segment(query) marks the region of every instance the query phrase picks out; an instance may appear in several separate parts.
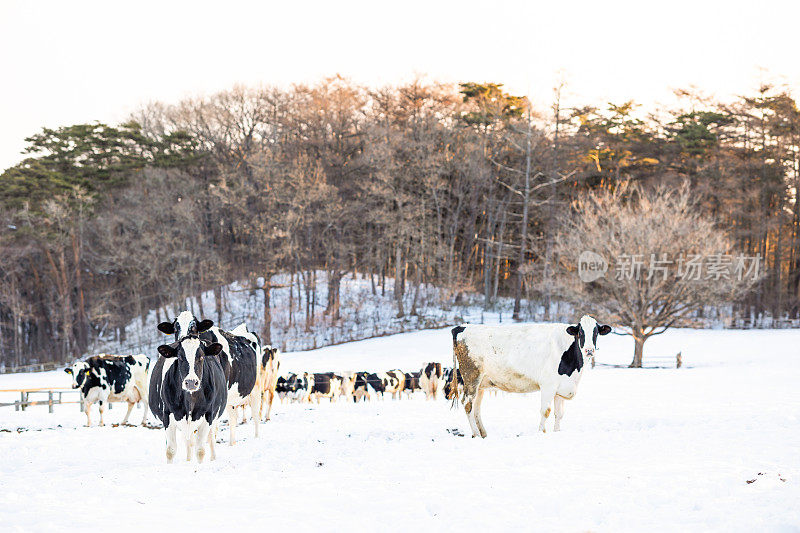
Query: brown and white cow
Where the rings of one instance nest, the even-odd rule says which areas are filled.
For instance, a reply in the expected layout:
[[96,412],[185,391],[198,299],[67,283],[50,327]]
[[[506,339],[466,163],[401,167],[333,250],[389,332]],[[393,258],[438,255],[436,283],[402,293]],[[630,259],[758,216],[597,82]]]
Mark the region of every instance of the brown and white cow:
[[279,376],[280,358],[279,360],[280,350],[269,345],[264,345],[258,372],[256,387],[260,392],[260,402],[259,417],[264,415],[265,404],[266,406],[266,414],[263,419],[265,422],[270,420],[270,415],[273,403],[276,393],[276,387]]

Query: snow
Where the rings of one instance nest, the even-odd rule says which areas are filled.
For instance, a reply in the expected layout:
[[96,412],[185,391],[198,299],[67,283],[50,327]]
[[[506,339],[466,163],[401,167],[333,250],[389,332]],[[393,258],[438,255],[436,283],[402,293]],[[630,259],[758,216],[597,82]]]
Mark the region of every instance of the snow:
[[[20,412],[0,407],[0,482],[4,503],[0,508],[1,529],[31,531],[105,529],[114,530],[227,527],[246,531],[274,528],[308,531],[362,527],[393,531],[424,527],[437,531],[511,528],[566,531],[783,530],[800,530],[800,388],[798,384],[800,330],[672,330],[647,342],[644,356],[672,358],[680,350],[687,368],[633,370],[605,365],[629,363],[633,350],[631,338],[611,335],[599,340],[598,366],[584,376],[575,399],[567,402],[561,433],[538,434],[538,395],[489,395],[483,403],[483,417],[489,436],[484,440],[456,436],[470,431],[463,409],[451,410],[446,401],[428,402],[420,395],[411,400],[363,403],[277,404],[259,439],[253,439],[251,424],[236,433],[242,440],[234,447],[227,446],[227,429],[221,432],[216,462],[165,464],[163,430],[128,427],[82,427],[85,418],[75,405],[57,406],[53,415],[43,406]],[[413,370],[434,359],[451,365],[451,333],[445,329],[401,334],[284,355],[282,370]],[[28,386],[68,386],[68,375],[58,372],[0,376],[0,389]],[[106,413],[107,423],[120,421],[125,411],[121,404]]]

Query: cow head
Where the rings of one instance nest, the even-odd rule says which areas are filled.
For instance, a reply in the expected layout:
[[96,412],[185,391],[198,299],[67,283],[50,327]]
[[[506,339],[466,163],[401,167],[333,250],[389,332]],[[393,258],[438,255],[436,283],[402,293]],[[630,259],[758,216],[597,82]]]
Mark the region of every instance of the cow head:
[[570,335],[576,338],[579,347],[584,357],[588,357],[593,356],[598,349],[596,344],[598,335],[606,335],[611,332],[611,327],[607,325],[599,325],[594,318],[584,314],[577,325],[567,327],[566,331]]
[[164,334],[174,334],[176,342],[186,337],[198,334],[209,329],[214,325],[213,321],[207,319],[200,321],[189,311],[182,311],[174,321],[170,322],[161,322],[156,328]]
[[182,389],[190,393],[198,391],[202,382],[205,357],[213,357],[218,355],[222,349],[221,343],[207,343],[196,337],[187,337],[176,343],[158,346],[158,350],[161,356],[167,358],[176,358],[178,363],[178,372],[182,379]]
[[72,366],[65,368],[65,372],[72,376],[72,388],[75,389],[82,387],[88,378],[90,370],[89,364],[83,361],[77,361]]

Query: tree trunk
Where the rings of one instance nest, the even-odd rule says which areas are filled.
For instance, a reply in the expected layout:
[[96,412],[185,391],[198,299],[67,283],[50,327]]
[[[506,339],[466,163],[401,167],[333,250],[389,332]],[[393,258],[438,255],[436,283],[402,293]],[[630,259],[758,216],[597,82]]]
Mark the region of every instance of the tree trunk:
[[403,303],[403,291],[404,287],[403,280],[402,251],[400,244],[396,244],[395,259],[395,269],[394,292],[394,296],[396,300],[398,311],[396,317],[401,318],[405,315]]
[[339,270],[329,271],[328,280],[328,306],[325,312],[330,315],[332,323],[337,322],[340,318],[340,288],[342,275]]
[[264,323],[262,331],[262,340],[265,344],[270,345],[272,344],[271,333],[271,274],[267,273],[264,277],[264,282],[261,288],[264,295],[264,300],[263,317]]
[[222,320],[222,316],[223,308],[222,303],[221,286],[215,286],[214,289],[215,304],[215,308],[217,316],[217,324],[220,325]]
[[641,368],[642,364],[643,346],[646,338],[640,336],[634,335],[635,346],[634,353],[634,357],[632,362],[630,365],[631,368]]
[[520,320],[520,310],[523,285],[523,272],[526,255],[529,203],[530,199],[531,179],[531,144],[532,126],[530,112],[528,110],[528,129],[526,141],[526,159],[525,186],[523,198],[523,213],[521,230],[520,235],[520,247],[517,268],[517,277],[515,291],[515,298],[512,318],[515,320]]

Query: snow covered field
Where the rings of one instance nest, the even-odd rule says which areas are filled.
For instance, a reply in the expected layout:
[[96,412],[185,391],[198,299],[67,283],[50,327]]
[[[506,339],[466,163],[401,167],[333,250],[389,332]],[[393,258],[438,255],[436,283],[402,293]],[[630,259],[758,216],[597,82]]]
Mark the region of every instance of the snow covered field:
[[[219,526],[228,530],[365,531],[505,529],[559,531],[723,530],[800,531],[800,330],[721,331],[674,330],[647,342],[644,357],[682,354],[687,368],[633,370],[599,365],[585,375],[576,398],[568,402],[561,433],[538,434],[538,394],[488,396],[482,405],[489,438],[482,441],[452,434],[470,432],[462,409],[450,410],[447,401],[426,402],[421,395],[410,401],[388,401],[363,404],[278,405],[258,440],[253,438],[251,425],[238,431],[238,446],[219,445],[217,462],[165,464],[163,431],[136,427],[82,427],[85,418],[74,404],[57,407],[55,415],[38,406],[22,412],[0,407],[0,531],[141,531],[150,528],[206,531]],[[284,356],[283,370],[415,370],[430,359],[452,364],[450,332],[438,329],[385,337]],[[64,372],[0,376],[0,388],[69,385]],[[598,363],[628,363],[632,354],[631,338],[612,336],[601,339]],[[120,405],[105,414],[107,423],[120,421],[126,410]],[[135,409],[130,420],[139,421],[142,411]]]

